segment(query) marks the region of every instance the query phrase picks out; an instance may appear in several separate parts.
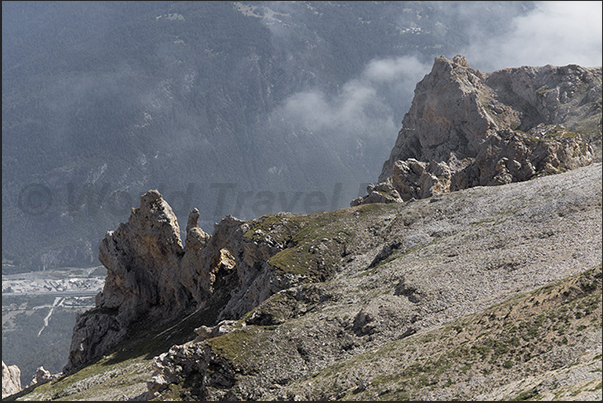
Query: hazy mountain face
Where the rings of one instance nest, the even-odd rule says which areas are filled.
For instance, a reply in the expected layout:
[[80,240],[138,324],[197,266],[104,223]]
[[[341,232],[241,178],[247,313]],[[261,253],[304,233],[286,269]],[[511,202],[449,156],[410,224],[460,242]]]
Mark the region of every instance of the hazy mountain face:
[[[340,208],[364,191],[366,182],[375,181],[393,145],[404,113],[408,110],[416,82],[429,72],[434,56],[464,53],[473,67],[488,70],[520,64],[573,63],[588,65],[600,64],[601,36],[574,29],[573,21],[602,14],[581,5],[518,2],[2,2],[2,144],[3,258],[29,269],[97,262],[98,244],[105,232],[126,221],[131,207],[138,205],[140,194],[157,187],[182,220],[193,206],[201,210],[201,226],[211,232],[213,223],[229,213],[244,219],[278,211],[307,212]],[[557,49],[549,62],[541,46],[539,52],[526,52],[531,39],[551,29],[546,21],[555,21],[557,33],[571,30],[579,40],[567,44],[573,51],[563,53],[564,42],[550,43]],[[600,30],[600,19],[589,26]]]

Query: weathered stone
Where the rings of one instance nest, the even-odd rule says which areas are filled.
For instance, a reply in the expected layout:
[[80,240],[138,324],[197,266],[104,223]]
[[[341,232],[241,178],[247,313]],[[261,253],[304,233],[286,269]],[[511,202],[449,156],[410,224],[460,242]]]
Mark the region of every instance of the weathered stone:
[[351,206],[373,203],[394,203],[403,201],[398,192],[394,187],[390,179],[386,181],[376,184],[378,185],[371,184],[367,186],[367,190],[368,194],[366,196],[357,198],[351,202]]
[[176,216],[157,190],[150,190],[141,197],[140,207],[133,210],[127,223],[119,225],[117,229],[106,234],[99,247],[99,259],[108,271],[103,290],[96,298],[96,309],[79,316],[76,322],[66,372],[101,355],[107,349],[116,344],[125,336],[128,326],[145,314],[152,318],[161,318],[185,309],[191,300],[191,292],[183,284],[180,262],[184,252],[180,236],[180,231]]
[[[195,329],[195,333],[199,336],[194,340],[196,342],[223,335],[224,334],[229,333],[237,329],[235,325],[237,321],[233,320],[223,320],[214,326],[210,327],[203,325],[200,327]],[[242,322],[241,328],[245,328],[246,324]]]
[[[99,248],[99,259],[108,270],[103,292],[98,294],[95,301],[96,308],[77,317],[71,344],[69,358],[63,372],[70,372],[97,358],[124,340],[131,325],[141,320],[158,324],[186,315],[217,299],[221,301],[221,311],[216,313],[217,321],[241,316],[275,293],[299,282],[302,276],[276,272],[266,261],[285,247],[269,237],[251,239],[244,237],[249,227],[244,221],[228,216],[215,226],[211,237],[198,226],[199,211],[195,209],[190,212],[187,223],[185,247],[181,242],[179,225],[171,208],[157,190],[151,190],[141,197],[140,207],[133,210],[128,222],[107,233]],[[210,327],[213,323],[199,324]],[[218,333],[224,330],[218,325]]]
[[119,322],[115,311],[103,311],[97,308],[81,314],[76,315],[76,322],[73,333],[69,353],[68,362],[63,369],[63,373],[68,373],[77,368],[97,358],[121,341],[122,341],[127,333],[127,323],[123,323]]
[[[426,198],[436,194],[481,185],[498,185],[527,180],[535,176],[553,174],[590,164],[601,159],[601,68],[586,68],[574,65],[559,67],[548,66],[505,69],[491,73],[483,73],[470,67],[464,57],[458,55],[450,61],[441,55],[435,59],[432,70],[417,86],[411,107],[404,117],[396,143],[379,177],[380,184],[390,181],[402,200]],[[370,189],[368,195],[353,200],[351,205],[385,201],[371,195]]]
[[190,291],[192,296],[197,303],[201,303],[210,293],[212,284],[211,275],[207,266],[205,263],[207,256],[211,254],[211,248],[208,247],[211,237],[198,226],[199,211],[195,208],[189,214],[186,231],[186,237],[183,257],[181,263],[182,280],[184,284]]
[[51,374],[49,370],[45,370],[43,366],[41,366],[36,369],[36,373],[33,376],[30,382],[27,386],[28,387],[38,384],[42,384],[58,378],[62,375],[62,373],[56,374]]
[[[528,180],[537,176],[557,173],[587,165],[593,162],[593,151],[591,146],[582,141],[579,135],[569,137],[557,136],[553,138],[547,137],[546,132],[539,137],[507,129],[498,132],[490,136],[474,160],[466,167],[454,173],[450,190],[460,190],[468,187],[498,185]],[[568,133],[561,125],[555,125],[555,130],[564,133]]]
[[383,181],[392,175],[392,170],[396,161],[413,158],[420,161],[428,161],[432,159],[438,162],[448,160],[452,151],[459,160],[475,154],[479,146],[484,140],[488,130],[497,126],[480,101],[479,95],[484,89],[485,74],[469,67],[464,58],[456,58],[452,61],[440,56],[435,59],[432,71],[417,86],[411,107],[404,117],[401,130],[389,160],[385,163],[379,181]]
[[430,197],[434,194],[446,192],[450,190],[450,183],[451,171],[447,164],[443,162],[430,161],[429,163],[421,162],[412,158],[406,161],[397,160],[394,166],[392,179],[395,188],[398,192],[403,200],[408,200],[412,198],[418,199]]
[[179,285],[178,264],[178,256],[182,255],[183,249],[178,222],[171,208],[157,190],[151,190],[141,197],[141,206],[133,211],[127,224],[120,224],[116,231],[108,232],[100,245],[99,258],[108,271],[100,307],[109,308],[120,308],[120,315],[129,315],[133,317],[152,306],[168,302],[172,306],[180,306],[188,301],[186,293]]
[[[235,384],[234,370],[227,361],[212,354],[211,348],[207,344],[195,342],[189,342],[183,345],[174,345],[168,352],[155,357],[153,361],[155,370],[152,375],[151,381],[147,382],[148,391],[145,397],[151,399],[157,396],[172,383],[179,383],[188,376],[192,374],[205,374],[202,384],[202,388],[219,386],[221,388],[230,387]],[[201,395],[195,400],[204,400],[205,396]],[[206,371],[211,366],[212,370],[209,374]]]
[[18,392],[21,390],[21,382],[20,378],[21,372],[18,366],[14,365],[8,366],[2,360],[2,399],[8,396]]

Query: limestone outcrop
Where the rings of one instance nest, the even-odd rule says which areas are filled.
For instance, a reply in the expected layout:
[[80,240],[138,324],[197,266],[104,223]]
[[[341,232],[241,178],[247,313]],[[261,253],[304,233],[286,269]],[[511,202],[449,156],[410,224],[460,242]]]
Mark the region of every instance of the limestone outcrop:
[[100,355],[123,339],[129,325],[144,315],[151,317],[159,317],[160,312],[174,311],[186,305],[190,299],[190,292],[182,285],[179,267],[179,259],[183,253],[183,247],[176,218],[171,208],[162,198],[158,191],[152,190],[141,197],[140,207],[133,210],[127,223],[120,224],[116,230],[107,232],[99,247],[99,260],[108,269],[103,291],[97,295],[95,302],[96,308],[77,317],[68,362],[64,370],[66,372]]
[[20,381],[21,372],[17,365],[12,365],[8,366],[2,360],[2,399],[17,392],[21,390],[21,379]]
[[[152,380],[147,383],[148,390],[144,398],[151,399],[158,397],[170,384],[183,382],[192,373],[200,375],[198,381],[200,390],[207,387],[221,389],[232,387],[236,382],[235,370],[227,360],[212,353],[211,349],[199,343],[189,342],[183,345],[175,345],[167,352],[155,357],[153,365],[155,369],[152,375]],[[210,374],[206,374],[211,367]]]
[[51,374],[51,372],[47,370],[42,366],[41,366],[36,369],[36,373],[33,376],[30,382],[27,386],[28,387],[38,384],[42,384],[51,381],[60,377],[62,373],[55,374]]
[[401,129],[389,159],[385,162],[377,185],[371,185],[366,196],[353,200],[351,205],[395,201],[397,195],[403,200],[426,198],[436,194],[476,186],[497,185],[528,180],[534,177],[566,171],[601,160],[601,68],[587,68],[575,65],[510,68],[488,73],[471,68],[464,57],[457,55],[451,61],[442,56],[436,58],[431,72],[417,84],[412,105],[404,117]]
[[362,197],[358,197],[351,202],[351,206],[353,206],[370,203],[390,203],[401,202],[403,201],[398,191],[393,186],[391,178],[388,178],[387,180],[376,185],[370,183],[367,187],[367,195]]
[[175,308],[180,307],[190,299],[180,283],[177,257],[183,253],[183,249],[178,222],[171,208],[162,198],[159,192],[151,190],[142,196],[140,207],[133,210],[128,223],[122,224],[114,231],[108,232],[100,244],[99,259],[108,270],[105,286],[97,301],[97,306],[108,309],[119,308],[118,320],[126,321],[154,306],[168,304]]
[[[125,339],[132,325],[141,321],[157,324],[177,318],[202,308],[218,298],[222,301],[216,322],[240,317],[276,292],[294,285],[302,276],[278,272],[267,261],[285,247],[269,238],[245,237],[250,225],[229,215],[214,227],[214,232],[211,237],[198,226],[199,210],[194,208],[189,214],[184,245],[180,237],[180,227],[172,209],[157,190],[151,190],[141,196],[140,207],[133,209],[127,223],[120,224],[116,230],[107,232],[99,247],[99,260],[108,269],[103,291],[97,295],[94,309],[77,316],[68,361],[63,372],[68,373],[96,359]],[[216,323],[199,324],[212,327]]]

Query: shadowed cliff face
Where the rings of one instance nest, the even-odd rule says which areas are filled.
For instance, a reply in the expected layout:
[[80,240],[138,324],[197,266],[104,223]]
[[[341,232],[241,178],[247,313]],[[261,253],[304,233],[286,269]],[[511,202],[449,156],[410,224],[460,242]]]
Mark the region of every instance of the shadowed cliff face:
[[[381,201],[388,202],[429,197],[434,194],[476,186],[497,185],[527,180],[536,176],[557,173],[601,160],[601,68],[586,68],[575,65],[513,68],[487,73],[471,68],[463,56],[456,56],[452,61],[442,56],[436,58],[431,72],[417,84],[412,105],[402,121],[403,125],[389,159],[384,163],[378,189],[370,188],[367,196],[355,200],[353,204]],[[388,196],[378,196],[379,190]]]

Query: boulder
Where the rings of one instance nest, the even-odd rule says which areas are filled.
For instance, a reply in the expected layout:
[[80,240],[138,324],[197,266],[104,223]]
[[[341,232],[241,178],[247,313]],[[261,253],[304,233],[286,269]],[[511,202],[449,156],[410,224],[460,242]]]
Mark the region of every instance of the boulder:
[[377,184],[378,185],[370,184],[367,187],[367,195],[362,197],[358,197],[351,202],[351,206],[355,206],[363,204],[374,203],[394,203],[403,201],[398,191],[394,187],[390,179],[385,181]]
[[37,369],[30,382],[27,386],[28,387],[38,384],[42,384],[58,378],[63,374],[61,373],[55,374],[51,374],[49,370],[45,370],[43,366],[37,367]]
[[267,261],[285,247],[270,237],[245,237],[250,225],[234,217],[227,216],[214,226],[213,236],[208,235],[198,225],[199,209],[192,209],[187,220],[185,246],[181,241],[179,224],[171,208],[157,190],[151,190],[141,196],[140,207],[133,209],[127,223],[121,223],[116,230],[107,232],[99,247],[99,260],[108,269],[103,291],[96,296],[95,308],[77,316],[71,343],[68,361],[62,372],[70,373],[105,354],[126,338],[132,326],[141,321],[158,326],[186,316],[194,311],[211,306],[219,307],[213,323],[200,323],[200,329],[206,328],[221,334],[226,322],[220,322],[215,328],[215,322],[240,317],[280,290],[296,284],[303,279],[301,275],[277,272]]

